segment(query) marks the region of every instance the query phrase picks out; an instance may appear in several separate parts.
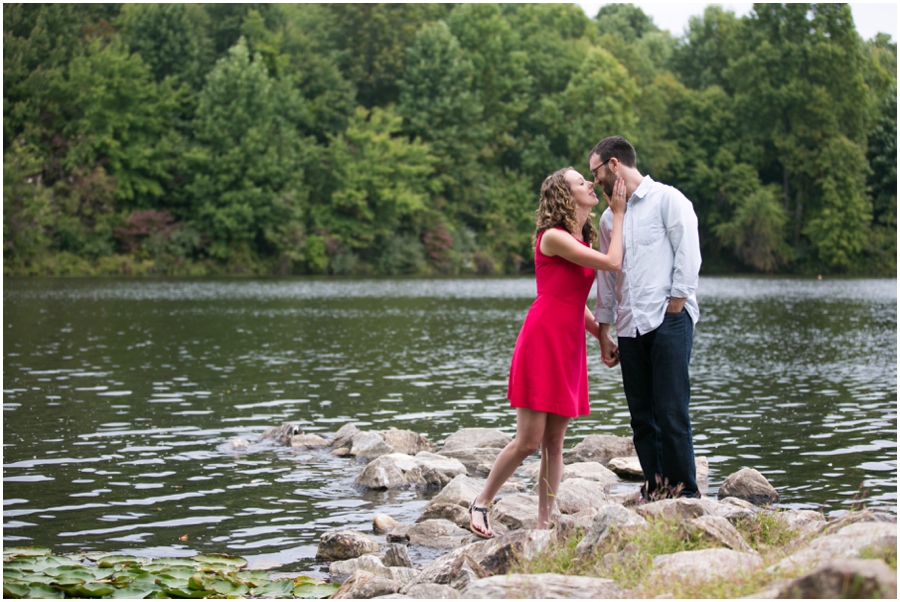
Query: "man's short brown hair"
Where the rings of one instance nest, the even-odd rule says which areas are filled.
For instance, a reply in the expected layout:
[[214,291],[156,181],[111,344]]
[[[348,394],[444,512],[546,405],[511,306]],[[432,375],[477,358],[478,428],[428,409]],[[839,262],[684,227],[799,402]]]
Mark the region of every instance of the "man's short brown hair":
[[612,158],[616,158],[619,162],[628,167],[632,168],[636,168],[636,153],[634,147],[622,136],[617,135],[607,137],[598,142],[588,156],[596,155],[604,162]]

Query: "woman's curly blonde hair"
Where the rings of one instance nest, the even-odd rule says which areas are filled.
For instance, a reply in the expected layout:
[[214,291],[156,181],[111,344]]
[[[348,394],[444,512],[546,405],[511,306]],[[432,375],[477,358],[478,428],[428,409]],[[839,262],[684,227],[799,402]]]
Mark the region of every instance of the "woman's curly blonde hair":
[[[543,231],[550,228],[561,226],[574,236],[578,227],[575,208],[575,204],[571,189],[565,178],[565,174],[574,168],[570,166],[561,169],[548,176],[542,184],[538,208],[535,214],[536,229],[533,238],[533,248],[537,243],[538,235]],[[597,230],[589,218],[582,228],[582,239],[592,247],[598,237]]]

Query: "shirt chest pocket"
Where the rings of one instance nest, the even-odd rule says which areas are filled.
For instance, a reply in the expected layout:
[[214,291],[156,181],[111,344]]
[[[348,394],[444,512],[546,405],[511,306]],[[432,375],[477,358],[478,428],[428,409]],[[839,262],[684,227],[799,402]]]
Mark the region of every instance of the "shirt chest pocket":
[[666,237],[666,231],[664,225],[660,222],[654,221],[638,229],[635,234],[636,244],[640,247],[650,246],[659,244]]

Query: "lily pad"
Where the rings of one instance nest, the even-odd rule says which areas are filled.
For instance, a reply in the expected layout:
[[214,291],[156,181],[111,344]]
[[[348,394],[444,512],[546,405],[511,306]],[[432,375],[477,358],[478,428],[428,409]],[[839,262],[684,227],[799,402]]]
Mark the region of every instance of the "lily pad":
[[159,558],[143,565],[143,569],[149,572],[157,572],[174,567],[181,567],[194,568],[196,563],[184,558]]
[[97,558],[97,563],[99,567],[120,567],[139,566],[150,562],[150,558],[122,555],[108,555]]
[[52,550],[49,548],[39,547],[22,547],[4,548],[3,553],[4,559],[14,557],[27,557],[48,556],[52,554]]
[[205,598],[207,594],[207,591],[193,590],[186,588],[166,588],[162,591],[166,594],[166,597],[189,598]]
[[3,589],[4,598],[8,597],[11,598],[24,598],[29,596],[31,591],[29,587],[23,584],[6,583],[4,580]]
[[58,599],[65,598],[65,593],[59,589],[45,584],[36,583],[29,586],[30,588],[29,598],[38,599]]
[[109,598],[130,599],[142,599],[147,597],[156,592],[161,592],[160,588],[155,586],[143,585],[130,585],[130,586],[118,589],[108,596]]
[[237,569],[238,569],[248,566],[248,561],[242,557],[220,554],[205,554],[192,557],[191,560],[206,565],[223,565]]
[[297,586],[293,590],[292,595],[297,598],[317,599],[328,598],[340,587],[338,584],[328,583],[319,581],[314,583],[307,582]]
[[270,597],[284,597],[293,596],[295,585],[293,581],[289,579],[283,579],[267,583],[264,586],[253,588],[253,596]]
[[245,582],[251,585],[251,587],[261,587],[271,582],[271,576],[267,571],[255,570],[253,571],[243,571],[236,573],[235,577],[240,580]]
[[76,591],[83,596],[90,597],[104,597],[116,591],[116,588],[108,584],[102,583],[87,583],[76,587]]

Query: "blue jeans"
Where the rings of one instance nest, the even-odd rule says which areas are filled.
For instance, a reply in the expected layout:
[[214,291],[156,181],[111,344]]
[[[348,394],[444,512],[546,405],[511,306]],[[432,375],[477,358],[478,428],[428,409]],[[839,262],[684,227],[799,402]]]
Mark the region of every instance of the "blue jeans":
[[618,342],[624,389],[630,412],[634,443],[641,465],[645,482],[644,493],[649,496],[661,485],[673,488],[679,484],[683,486],[681,495],[699,497],[689,412],[690,386],[688,369],[693,339],[693,323],[689,314],[684,311],[678,313],[666,313],[662,324],[655,330],[633,338],[619,337]]

